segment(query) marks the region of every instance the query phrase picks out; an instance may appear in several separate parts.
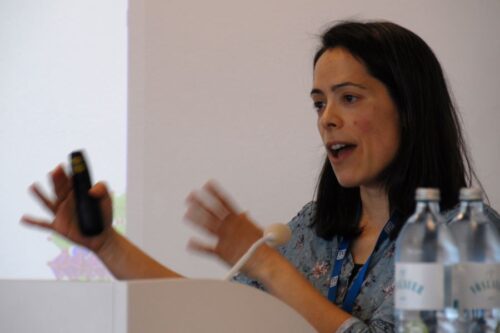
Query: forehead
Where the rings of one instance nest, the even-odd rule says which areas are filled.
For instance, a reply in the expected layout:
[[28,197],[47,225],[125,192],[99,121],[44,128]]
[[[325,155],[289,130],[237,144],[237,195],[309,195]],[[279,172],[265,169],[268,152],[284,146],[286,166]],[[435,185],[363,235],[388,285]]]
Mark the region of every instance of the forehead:
[[356,58],[347,50],[343,48],[338,47],[336,48],[326,50],[320,57],[316,63],[313,75],[314,85],[321,84],[329,84],[340,83],[344,81],[365,81],[373,78],[368,72],[364,64]]

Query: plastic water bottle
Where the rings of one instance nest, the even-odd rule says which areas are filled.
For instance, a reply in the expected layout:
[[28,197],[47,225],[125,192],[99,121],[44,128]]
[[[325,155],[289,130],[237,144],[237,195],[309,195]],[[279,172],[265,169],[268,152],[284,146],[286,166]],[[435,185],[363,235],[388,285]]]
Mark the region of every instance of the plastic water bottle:
[[451,284],[451,274],[452,268],[458,261],[458,250],[451,234],[439,211],[440,193],[438,189],[420,188],[416,190],[416,209],[401,231],[396,242],[396,250],[395,259],[396,263],[395,282],[395,312],[397,332],[404,333],[414,333],[459,332],[458,313],[452,306],[452,297],[446,286]]
[[460,308],[460,318],[464,326],[464,332],[471,333],[492,333],[500,331],[500,238],[495,226],[484,213],[481,190],[476,188],[463,188],[460,192],[460,209],[449,226],[452,233],[456,240],[460,255],[460,259],[453,276],[455,287],[454,294]]

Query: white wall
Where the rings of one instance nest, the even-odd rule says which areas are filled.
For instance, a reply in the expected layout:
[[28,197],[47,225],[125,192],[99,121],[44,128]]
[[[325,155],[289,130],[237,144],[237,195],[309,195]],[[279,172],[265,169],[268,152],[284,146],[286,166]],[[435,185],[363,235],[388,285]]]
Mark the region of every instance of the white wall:
[[488,192],[493,205],[500,209],[500,181],[495,172],[500,165],[498,123],[500,123],[498,95],[500,76],[499,2],[494,0],[475,2],[464,0],[430,1],[331,1],[266,0],[244,1],[223,0],[203,1],[159,1],[130,0],[129,153],[129,234],[158,259],[191,276],[222,276],[222,267],[187,252],[184,245],[194,232],[181,221],[185,207],[183,201],[190,190],[200,187],[208,178],[216,178],[256,220],[263,225],[278,221],[288,221],[313,195],[314,184],[322,161],[322,146],[315,127],[315,115],[308,96],[311,85],[312,56],[317,45],[317,35],[334,20],[351,18],[392,20],[412,30],[425,39],[436,52],[445,69],[462,115],[478,173]]
[[53,278],[54,274],[47,264],[61,254],[61,249],[57,247],[49,233],[30,229],[20,225],[20,218],[25,212],[37,216],[48,216],[28,193],[28,186],[36,180],[46,185],[47,173],[59,163],[68,162],[68,154],[73,150],[83,148],[87,150],[95,180],[106,179],[117,195],[125,193],[126,120],[126,79],[127,67],[126,0],[105,1],[89,0],[72,1],[54,0],[35,1],[27,0],[0,0],[0,243],[0,278]]

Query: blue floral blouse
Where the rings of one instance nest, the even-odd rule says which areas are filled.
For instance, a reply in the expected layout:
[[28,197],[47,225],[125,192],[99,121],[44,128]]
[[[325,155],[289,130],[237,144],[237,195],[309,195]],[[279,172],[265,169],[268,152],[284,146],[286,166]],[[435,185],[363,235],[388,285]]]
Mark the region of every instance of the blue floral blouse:
[[[352,312],[353,317],[345,322],[336,333],[393,332],[395,327],[394,310],[394,275],[395,267],[394,262],[395,240],[386,239],[373,253],[360,293],[355,300]],[[310,282],[323,296],[328,297],[329,283],[332,270],[333,257],[337,252],[340,240],[336,237],[329,241],[322,239],[316,235],[314,229],[310,227],[314,216],[315,204],[312,202],[307,204],[289,224],[292,231],[292,238],[286,245],[279,248],[279,252],[291,262]],[[336,304],[340,306],[343,302],[347,292],[354,265],[352,254],[348,253],[340,274],[337,292]],[[242,275],[236,275],[235,280],[242,283],[264,289],[260,283],[249,279]],[[499,227],[500,221],[499,215],[489,209],[488,214]],[[456,211],[454,210],[444,215],[449,221]]]

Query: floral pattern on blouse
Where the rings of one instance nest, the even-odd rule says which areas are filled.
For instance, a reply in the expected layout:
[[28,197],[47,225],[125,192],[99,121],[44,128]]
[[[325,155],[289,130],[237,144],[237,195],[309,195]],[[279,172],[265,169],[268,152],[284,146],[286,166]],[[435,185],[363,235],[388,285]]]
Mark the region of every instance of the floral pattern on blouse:
[[[394,262],[395,240],[386,239],[373,253],[361,290],[354,302],[352,313],[352,319],[347,320],[337,331],[338,333],[393,332],[395,327],[394,310],[394,277],[395,267]],[[319,292],[328,298],[329,282],[332,270],[333,257],[336,255],[339,244],[339,239],[335,237],[331,240],[324,240],[316,235],[314,229],[310,227],[312,222],[315,209],[314,201],[304,206],[297,216],[290,221],[289,226],[292,231],[292,236],[289,242],[277,250],[286,258],[302,273]],[[354,267],[354,263],[352,255],[348,253],[340,274],[337,291],[337,297],[335,302],[339,307],[347,294],[349,279]],[[259,282],[249,279],[243,275],[237,275],[234,280],[265,290]],[[487,213],[498,227],[500,223],[500,218],[496,212],[488,208]],[[446,218],[450,221],[456,210],[445,213]]]

